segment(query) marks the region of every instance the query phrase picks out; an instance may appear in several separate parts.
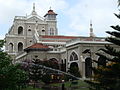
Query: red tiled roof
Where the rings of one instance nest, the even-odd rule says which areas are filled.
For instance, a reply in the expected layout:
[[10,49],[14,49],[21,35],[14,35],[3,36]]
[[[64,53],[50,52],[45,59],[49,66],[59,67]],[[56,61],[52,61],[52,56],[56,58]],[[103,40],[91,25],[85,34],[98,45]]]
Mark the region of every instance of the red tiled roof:
[[49,10],[48,12],[44,17],[47,15],[58,15],[54,12],[52,11],[54,10]]
[[66,42],[66,40],[41,40],[44,42]]
[[43,50],[41,51],[45,50],[48,50],[50,48],[48,46],[44,45],[41,43],[37,43],[35,44],[34,44],[30,46],[23,50],[26,50],[24,51],[35,50]]
[[37,44],[32,44],[34,45],[27,47],[30,48],[48,48],[48,46],[44,45],[41,43],[35,43]]
[[78,37],[73,36],[42,36],[42,38],[47,38],[60,39],[74,39]]

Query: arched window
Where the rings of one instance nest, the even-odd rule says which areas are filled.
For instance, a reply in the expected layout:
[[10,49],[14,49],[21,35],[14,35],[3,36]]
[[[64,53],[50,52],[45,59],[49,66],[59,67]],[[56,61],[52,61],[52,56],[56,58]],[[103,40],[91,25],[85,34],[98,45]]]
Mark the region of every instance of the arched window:
[[28,29],[28,33],[26,34],[31,35],[32,35],[32,30],[30,29]]
[[92,64],[92,60],[89,56],[89,58],[86,58],[85,61],[85,75],[86,77],[90,77],[92,74],[92,68],[91,70]]
[[24,27],[20,26],[18,28],[18,35],[23,35],[23,28]]
[[46,30],[42,29],[41,35],[45,35],[45,31]]
[[23,50],[23,43],[19,42],[18,45],[18,52],[24,51]]
[[106,59],[102,57],[99,57],[98,60],[98,66],[106,66]]
[[10,43],[9,46],[9,51],[12,52],[13,52],[13,43]]
[[78,60],[78,57],[76,53],[75,52],[72,52],[71,56],[70,54],[70,61],[73,61]]

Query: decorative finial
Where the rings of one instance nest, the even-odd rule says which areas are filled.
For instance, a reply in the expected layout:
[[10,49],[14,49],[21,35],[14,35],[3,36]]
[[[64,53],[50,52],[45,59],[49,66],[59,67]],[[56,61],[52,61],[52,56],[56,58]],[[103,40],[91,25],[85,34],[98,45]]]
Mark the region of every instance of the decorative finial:
[[50,5],[50,9],[51,11],[51,7]]
[[37,14],[35,10],[35,3],[33,3],[33,8],[32,15],[36,15]]
[[33,11],[35,11],[35,3],[33,3]]
[[90,22],[90,37],[95,37],[94,33],[93,32],[92,21],[91,19]]
[[90,26],[92,29],[92,20],[90,20]]

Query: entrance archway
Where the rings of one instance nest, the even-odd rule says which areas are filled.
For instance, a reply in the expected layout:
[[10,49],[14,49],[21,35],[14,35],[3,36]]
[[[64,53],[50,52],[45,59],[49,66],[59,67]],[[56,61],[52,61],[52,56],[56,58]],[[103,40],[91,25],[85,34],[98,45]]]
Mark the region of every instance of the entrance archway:
[[68,71],[68,72],[77,77],[81,77],[81,76],[78,65],[76,62],[72,62],[70,65],[70,67]]

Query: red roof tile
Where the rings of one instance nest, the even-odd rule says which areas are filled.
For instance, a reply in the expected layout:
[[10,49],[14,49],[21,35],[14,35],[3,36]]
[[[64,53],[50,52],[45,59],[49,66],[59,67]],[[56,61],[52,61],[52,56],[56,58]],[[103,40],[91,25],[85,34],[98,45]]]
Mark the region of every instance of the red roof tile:
[[44,17],[47,15],[58,15],[54,12],[52,11],[54,10],[49,10],[48,12]]
[[27,47],[30,48],[47,48],[49,47],[40,43],[35,43],[37,44],[32,44],[34,45]]
[[42,38],[47,38],[60,39],[74,39],[78,37],[73,36],[42,36]]
[[23,50],[28,51],[32,50],[39,51],[45,51],[51,49],[49,47],[40,43],[35,43],[37,44],[34,44],[30,46]]

